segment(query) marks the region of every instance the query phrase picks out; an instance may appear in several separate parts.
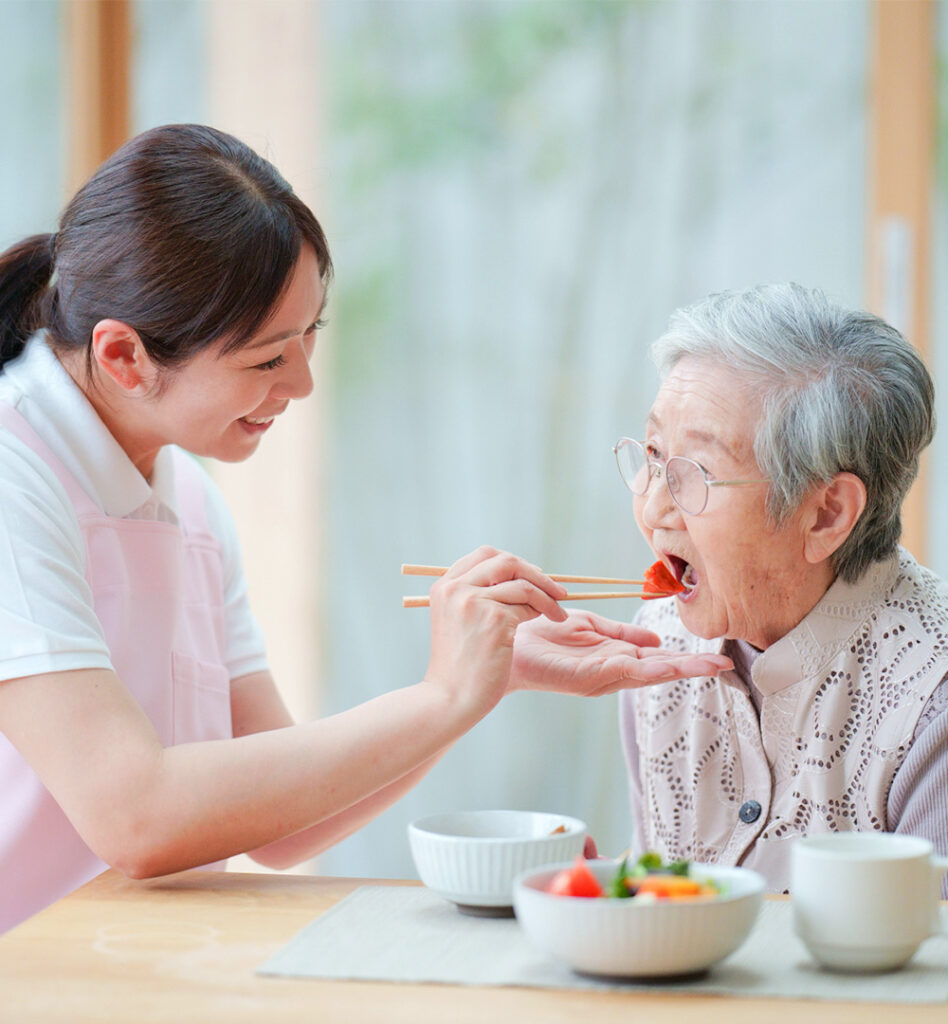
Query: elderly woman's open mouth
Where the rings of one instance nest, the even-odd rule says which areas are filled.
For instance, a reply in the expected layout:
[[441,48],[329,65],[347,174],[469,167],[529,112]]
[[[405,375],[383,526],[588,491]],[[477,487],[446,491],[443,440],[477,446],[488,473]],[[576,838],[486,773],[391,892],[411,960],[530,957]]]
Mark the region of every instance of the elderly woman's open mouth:
[[667,553],[662,553],[676,579],[686,590],[676,595],[680,600],[687,601],[691,599],[699,583],[698,575],[692,564],[678,556]]

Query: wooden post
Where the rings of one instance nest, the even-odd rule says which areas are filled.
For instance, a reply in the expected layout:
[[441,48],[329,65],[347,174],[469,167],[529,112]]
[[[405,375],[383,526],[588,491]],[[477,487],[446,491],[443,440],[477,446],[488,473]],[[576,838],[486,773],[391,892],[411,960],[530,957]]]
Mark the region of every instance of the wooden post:
[[67,184],[69,197],[84,183],[101,162],[127,140],[131,130],[130,93],[131,39],[130,3],[126,0],[68,0],[65,6],[66,24],[68,119],[68,163]]
[[[931,215],[934,172],[936,109],[934,6],[929,0],[875,0],[872,6],[872,30],[869,145],[870,207],[868,230],[868,307],[893,324],[913,343],[931,368]],[[905,503],[903,543],[919,561],[926,562],[928,552],[929,498],[927,462],[923,459],[921,472]]]
[[[238,528],[253,607],[266,636],[270,665],[284,699],[297,720],[310,719],[317,713],[321,623],[320,592],[320,481],[324,363],[328,338],[321,333],[312,362],[316,391],[305,400],[292,402],[249,461],[234,465],[215,462],[209,466],[228,502]],[[320,120],[318,33],[319,4],[309,0],[213,0],[210,9],[209,58],[212,125],[237,136],[273,163],[305,202],[321,217],[318,181]]]

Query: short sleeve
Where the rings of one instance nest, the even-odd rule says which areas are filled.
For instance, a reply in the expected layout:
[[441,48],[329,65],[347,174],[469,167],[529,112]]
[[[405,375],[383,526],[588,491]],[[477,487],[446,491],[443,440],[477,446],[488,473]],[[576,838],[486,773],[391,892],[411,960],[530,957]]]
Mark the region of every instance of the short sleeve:
[[202,470],[205,492],[208,527],[221,545],[225,612],[225,663],[231,679],[268,669],[263,634],[250,606],[247,581],[244,573],[240,544],[233,518],[219,489],[206,472]]
[[7,431],[0,431],[0,680],[84,668],[112,668],[108,647],[94,608],[91,592],[85,577],[85,549],[75,510],[56,475],[37,454]]

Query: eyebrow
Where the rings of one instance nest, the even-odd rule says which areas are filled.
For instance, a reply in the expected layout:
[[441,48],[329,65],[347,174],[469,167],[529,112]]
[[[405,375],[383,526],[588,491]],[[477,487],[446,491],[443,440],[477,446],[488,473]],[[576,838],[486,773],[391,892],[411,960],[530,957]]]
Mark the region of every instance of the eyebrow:
[[[244,350],[253,350],[287,340],[297,335],[301,332],[295,329],[291,329],[264,338],[244,346]],[[314,323],[321,318],[327,304],[328,296],[324,296],[323,300],[314,318],[310,323]]]
[[[715,434],[695,428],[688,428],[685,432],[686,438],[717,448],[733,460],[739,461],[735,452],[728,444]],[[661,425],[658,417],[650,412],[646,421],[661,429]]]

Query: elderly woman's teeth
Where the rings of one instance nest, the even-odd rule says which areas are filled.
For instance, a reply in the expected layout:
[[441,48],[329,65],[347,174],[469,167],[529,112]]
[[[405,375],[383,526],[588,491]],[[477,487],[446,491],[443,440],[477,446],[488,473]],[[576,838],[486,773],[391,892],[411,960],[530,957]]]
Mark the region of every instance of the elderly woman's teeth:
[[698,583],[697,576],[691,564],[688,563],[680,578],[680,581],[682,585],[689,589],[693,589]]

